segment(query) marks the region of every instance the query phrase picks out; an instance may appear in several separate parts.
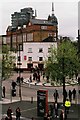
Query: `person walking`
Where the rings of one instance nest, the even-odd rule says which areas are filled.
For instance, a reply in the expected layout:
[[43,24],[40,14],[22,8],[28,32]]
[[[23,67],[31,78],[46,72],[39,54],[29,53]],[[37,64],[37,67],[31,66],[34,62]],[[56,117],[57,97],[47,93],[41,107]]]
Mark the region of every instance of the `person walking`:
[[67,97],[67,92],[65,88],[64,93],[64,101],[66,101]]
[[47,113],[45,113],[44,118],[44,120],[48,120],[47,115]]
[[11,120],[12,120],[12,110],[10,106],[9,107],[7,111],[7,117]]
[[47,120],[51,120],[52,116],[51,115],[51,111],[49,110],[48,109]]
[[65,113],[68,114],[69,114],[69,110],[71,106],[71,104],[70,100],[67,99],[65,102]]
[[56,100],[54,103],[54,110],[55,118],[58,118],[58,113],[59,105]]
[[69,92],[69,99],[71,103],[72,97],[72,93],[70,89]]
[[54,101],[58,102],[57,101],[57,100],[59,97],[58,91],[55,89],[55,91],[53,95],[54,97]]
[[31,83],[32,81],[32,76],[30,74],[30,78],[29,79]]
[[20,109],[19,106],[16,110],[16,120],[20,120],[21,112],[20,113]]
[[67,119],[67,115],[65,114],[64,110],[61,110],[60,117],[59,115],[59,120],[66,120]]
[[76,96],[76,92],[75,87],[72,92],[73,96],[73,100],[75,100]]
[[5,86],[3,86],[3,96],[5,99]]

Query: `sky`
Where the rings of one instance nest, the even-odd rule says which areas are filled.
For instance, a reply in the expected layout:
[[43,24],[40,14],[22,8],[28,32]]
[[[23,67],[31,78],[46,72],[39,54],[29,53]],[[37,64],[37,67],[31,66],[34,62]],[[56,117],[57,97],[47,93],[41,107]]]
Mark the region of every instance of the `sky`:
[[76,38],[78,34],[78,0],[64,0],[66,1],[60,0],[44,0],[44,3],[43,0],[4,0],[0,1],[0,35],[6,34],[6,30],[9,25],[11,25],[11,14],[13,14],[15,12],[20,12],[20,9],[28,7],[32,7],[34,11],[36,8],[37,14],[37,18],[43,19],[47,19],[49,14],[51,15],[52,13],[52,1],[54,4],[54,13],[58,20],[58,35],[61,36],[68,36],[74,38],[72,39],[76,39]]

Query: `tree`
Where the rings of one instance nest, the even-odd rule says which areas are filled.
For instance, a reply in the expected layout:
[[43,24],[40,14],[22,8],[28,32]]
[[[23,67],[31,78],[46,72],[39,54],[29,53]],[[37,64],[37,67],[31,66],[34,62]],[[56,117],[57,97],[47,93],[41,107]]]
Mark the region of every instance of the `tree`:
[[62,83],[63,81],[63,76],[65,77],[69,76],[70,78],[74,75],[77,74],[80,68],[80,65],[77,53],[77,51],[76,46],[75,48],[71,41],[66,41],[66,40],[64,41],[59,45],[57,49],[51,48],[51,53],[49,55],[49,59],[45,61],[47,62],[45,63],[46,69],[46,73],[49,74],[50,79],[53,81],[54,80],[58,80],[56,81]]
[[79,59],[77,53],[77,51],[76,46],[75,48],[71,41],[64,40],[58,47],[55,51],[54,48],[51,48],[51,53],[49,55],[50,60],[49,58],[46,62],[46,73],[50,75],[49,76],[52,81],[56,81],[62,83],[63,83],[63,105],[65,102],[65,98],[66,100],[65,95],[65,79],[68,75],[71,79],[73,76],[74,75],[75,75],[79,73],[80,67]]
[[12,73],[14,67],[15,57],[11,54],[13,53],[9,51],[9,49],[8,45],[3,45],[2,48],[2,79],[6,79],[9,78]]

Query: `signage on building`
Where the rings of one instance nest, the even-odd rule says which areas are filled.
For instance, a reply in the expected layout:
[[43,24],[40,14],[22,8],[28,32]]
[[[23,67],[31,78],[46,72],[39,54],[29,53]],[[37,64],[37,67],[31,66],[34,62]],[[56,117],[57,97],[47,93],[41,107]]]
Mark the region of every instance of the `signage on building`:
[[47,30],[47,26],[41,26],[41,29],[45,30],[46,28]]
[[28,57],[24,56],[24,60],[27,60],[27,58]]
[[45,114],[46,113],[48,112],[48,91],[46,90],[38,90],[37,93],[37,115],[43,117]]

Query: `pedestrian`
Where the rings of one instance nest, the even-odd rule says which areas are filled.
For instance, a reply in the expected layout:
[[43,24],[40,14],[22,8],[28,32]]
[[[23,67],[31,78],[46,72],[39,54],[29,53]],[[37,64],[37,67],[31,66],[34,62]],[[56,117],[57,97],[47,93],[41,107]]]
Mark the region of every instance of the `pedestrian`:
[[23,84],[23,77],[21,77],[21,81]]
[[58,120],[66,120],[67,119],[67,115],[65,114],[64,110],[61,110],[60,116],[59,117],[60,119]]
[[47,120],[51,120],[52,116],[51,118],[51,111],[49,110],[48,109]]
[[50,105],[51,116],[54,117],[54,106],[55,105],[51,104]]
[[58,91],[55,89],[55,91],[53,95],[54,97],[54,101],[58,102],[57,101],[57,100],[59,97]]
[[71,103],[72,97],[72,93],[70,89],[69,92],[69,99]]
[[63,96],[64,100],[64,104],[67,98],[67,93],[66,88],[63,93],[64,93]]
[[43,73],[43,79],[44,81],[45,74],[44,70]]
[[70,100],[66,99],[65,104],[65,113],[68,114],[69,114],[69,110],[71,106],[71,104]]
[[32,82],[32,77],[31,74],[29,80],[30,78],[30,82]]
[[37,82],[40,82],[40,73],[37,77]]
[[10,117],[10,120],[12,120],[12,110],[10,106],[9,107],[7,111],[7,115],[9,119]]
[[76,96],[76,92],[75,87],[72,92],[73,96],[73,100],[75,100]]
[[54,103],[54,110],[55,118],[58,118],[58,113],[59,105],[56,100]]
[[20,109],[21,108],[17,107],[16,112],[16,120],[20,120],[21,112],[20,113]]
[[35,82],[35,73],[33,73],[33,79]]
[[45,113],[44,118],[44,120],[48,120],[47,115],[47,113]]
[[3,86],[3,96],[5,99],[5,86]]
[[49,82],[49,76],[48,75],[46,76],[47,82],[48,84]]

